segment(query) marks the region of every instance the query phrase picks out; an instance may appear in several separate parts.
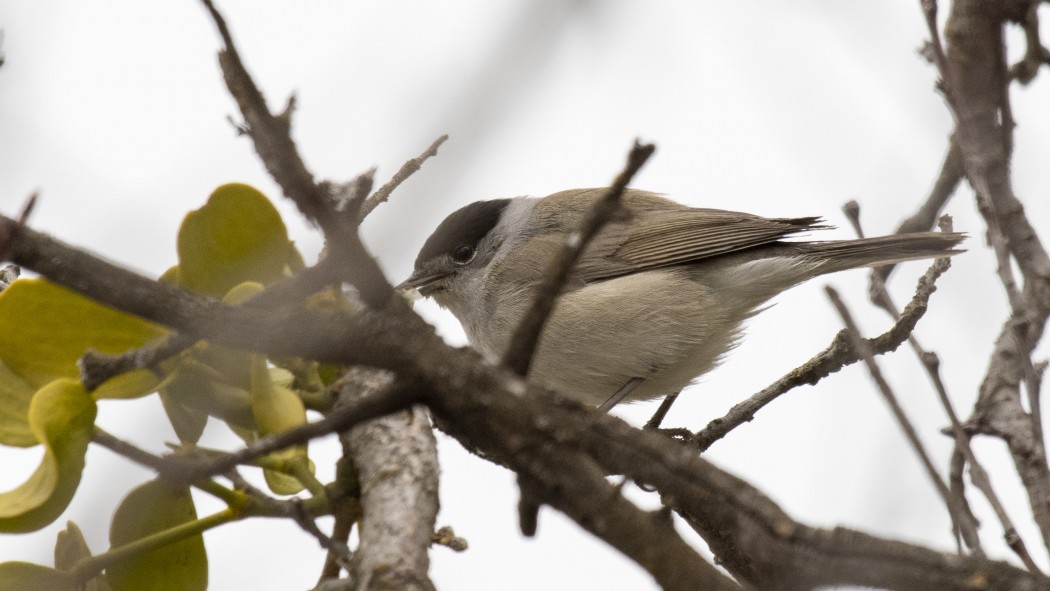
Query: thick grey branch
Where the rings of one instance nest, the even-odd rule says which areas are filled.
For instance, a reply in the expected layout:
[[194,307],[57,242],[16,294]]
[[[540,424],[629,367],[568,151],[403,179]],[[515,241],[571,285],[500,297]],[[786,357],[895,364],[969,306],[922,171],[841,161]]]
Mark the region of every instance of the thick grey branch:
[[[359,478],[361,494],[360,542],[353,556],[349,578],[357,591],[384,590],[429,591],[435,589],[428,577],[429,555],[438,507],[438,482],[439,472],[436,444],[425,407],[415,406],[408,409],[359,424],[340,436],[350,453]],[[368,396],[389,387],[394,381],[389,373],[359,368],[351,370],[335,404],[336,409],[352,404],[359,396]]]

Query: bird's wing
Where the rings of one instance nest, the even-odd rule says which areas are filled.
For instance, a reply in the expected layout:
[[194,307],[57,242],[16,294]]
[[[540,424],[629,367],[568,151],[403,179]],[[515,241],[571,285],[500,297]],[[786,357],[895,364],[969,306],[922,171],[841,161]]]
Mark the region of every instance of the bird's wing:
[[[604,226],[578,260],[565,288],[570,291],[588,284],[637,272],[684,264],[769,244],[790,235],[823,227],[817,217],[791,218],[765,218],[749,214],[715,209],[692,208],[669,200],[654,193],[630,189],[622,197],[627,215],[615,217]],[[554,194],[539,201],[533,214],[538,231],[527,239],[528,246],[515,250],[496,266],[495,273],[513,275],[517,283],[528,284],[542,280],[549,273],[549,264],[569,233],[577,229],[595,202],[605,194],[606,189],[579,189]]]
[[631,220],[610,223],[594,240],[577,265],[574,277],[586,283],[604,280],[630,273],[690,263],[769,244],[791,235],[810,230],[824,228],[818,217],[788,218],[766,218],[744,213],[714,209],[690,208],[674,204],[669,207],[653,200],[651,195],[627,194],[625,199]]

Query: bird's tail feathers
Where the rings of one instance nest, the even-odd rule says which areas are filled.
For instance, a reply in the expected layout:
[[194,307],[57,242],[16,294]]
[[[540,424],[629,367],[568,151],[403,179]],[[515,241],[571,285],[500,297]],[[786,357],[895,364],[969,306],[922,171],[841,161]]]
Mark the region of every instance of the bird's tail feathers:
[[921,232],[844,241],[811,242],[798,245],[803,256],[812,256],[819,261],[820,274],[866,266],[871,267],[922,259],[948,257],[965,251],[955,247],[966,238],[966,234],[951,232]]

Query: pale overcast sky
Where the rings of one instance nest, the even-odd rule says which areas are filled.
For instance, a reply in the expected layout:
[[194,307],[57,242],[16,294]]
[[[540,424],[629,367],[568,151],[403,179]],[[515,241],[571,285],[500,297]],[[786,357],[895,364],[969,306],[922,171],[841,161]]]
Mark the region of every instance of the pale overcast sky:
[[[608,184],[635,137],[656,143],[658,152],[634,184],[694,205],[744,210],[771,216],[822,215],[839,228],[821,237],[852,237],[839,208],[849,198],[861,201],[867,234],[889,233],[925,197],[939,168],[953,123],[934,87],[934,71],[917,54],[926,34],[917,1],[800,0],[792,2],[598,1],[295,2],[219,0],[243,57],[276,111],[292,91],[299,99],[293,133],[316,176],[341,182],[374,165],[383,180],[442,133],[451,134],[445,148],[365,224],[366,240],[394,281],[404,278],[423,239],[445,214],[470,201]],[[42,196],[30,225],[154,277],[175,261],[174,239],[182,214],[201,205],[214,187],[231,180],[254,184],[276,201],[301,249],[311,261],[321,243],[267,177],[247,140],[236,136],[226,117],[236,112],[217,67],[218,34],[201,5],[193,0],[0,2],[6,64],[0,70],[0,211],[11,216],[33,190]],[[861,367],[855,366],[779,400],[711,449],[706,457],[760,487],[792,515],[815,526],[841,525],[952,550],[948,515]],[[445,589],[655,589],[645,572],[553,511],[541,511],[538,537],[524,540],[517,529],[514,477],[439,435],[443,473],[439,525],[450,525],[472,545],[467,553],[433,550],[432,579]],[[839,328],[820,287],[836,284],[871,335],[886,330],[890,321],[866,303],[866,274],[852,272],[812,282],[778,298],[777,305],[750,324],[747,339],[723,365],[682,397],[667,424],[697,429],[823,348]],[[970,232],[969,252],[956,258],[916,333],[924,345],[940,353],[947,383],[961,415],[968,414],[1006,307],[968,190],[948,205],[958,230]],[[283,521],[230,524],[206,535],[213,589],[295,590],[313,586],[324,558],[314,541]],[[34,535],[0,536],[0,558],[50,563],[55,532],[70,518],[82,526],[94,552],[106,549],[108,520],[123,493],[152,475],[103,449],[91,449],[81,490],[60,522]],[[1050,150],[1050,91],[1045,70],[1033,86],[1013,91],[1017,128],[1016,188],[1037,227],[1050,233],[1046,157]],[[904,349],[882,363],[939,466],[946,471],[951,442],[937,431],[947,423],[913,355]],[[174,438],[155,399],[101,403],[100,425],[157,453]],[[977,446],[1037,558],[1040,542],[1001,445],[982,441]],[[0,490],[14,487],[34,469],[41,451],[0,449]],[[986,544],[998,559],[1010,556],[984,502],[973,494]],[[430,304],[418,306],[452,343],[465,342],[454,320]],[[925,265],[912,262],[893,278],[893,291],[903,303]],[[210,426],[204,444],[237,445],[221,425]],[[338,446],[329,441],[313,446],[319,466],[330,465]],[[632,422],[642,423],[655,404],[617,411]],[[653,507],[657,498],[632,489],[631,498]],[[219,508],[201,496],[201,515]]]

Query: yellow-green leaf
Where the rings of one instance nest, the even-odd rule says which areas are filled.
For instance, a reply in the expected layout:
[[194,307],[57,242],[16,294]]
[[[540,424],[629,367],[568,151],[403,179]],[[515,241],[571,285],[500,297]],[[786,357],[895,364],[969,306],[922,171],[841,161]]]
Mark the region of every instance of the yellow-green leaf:
[[253,281],[247,281],[237,285],[232,288],[222,297],[222,302],[232,305],[238,305],[243,303],[252,297],[262,292],[265,288],[263,284]]
[[295,380],[295,375],[290,371],[282,367],[270,367],[269,369],[270,379],[274,385],[280,386],[286,388],[291,388]]
[[[115,591],[203,591],[207,588],[208,564],[202,536],[197,534],[148,552],[131,556],[109,567],[106,572],[107,579]],[[141,485],[129,493],[115,512],[110,531],[110,543],[114,549],[155,534],[198,519],[188,487],[177,487],[159,479]]]
[[162,382],[161,378],[148,369],[136,369],[115,376],[107,380],[97,387],[92,393],[96,399],[126,399],[137,398],[156,391]]
[[194,350],[194,357],[205,366],[200,369],[209,368],[215,377],[224,384],[248,390],[250,380],[250,353],[218,346],[208,343],[200,343]]
[[59,532],[57,538],[55,549],[55,569],[69,572],[81,562],[91,557],[90,550],[79,527],[72,521],[68,521],[66,529]]
[[202,435],[207,424],[208,414],[198,409],[189,407],[174,399],[168,391],[164,390],[159,395],[168,418],[180,441],[186,443],[196,443]]
[[261,435],[268,435],[281,432],[301,425],[306,422],[305,408],[300,398],[290,388],[274,383],[264,355],[252,355],[251,391],[252,410]]
[[0,444],[12,446],[25,447],[37,445],[37,441],[29,429],[28,414],[29,405],[35,389],[23,380],[0,359]]
[[[306,487],[295,477],[279,471],[270,469],[263,470],[265,480],[269,489],[274,493],[280,495],[292,495],[301,491]],[[311,461],[309,465],[311,472],[313,472],[313,465]]]
[[70,574],[35,564],[20,562],[7,562],[0,565],[0,589],[16,591],[77,591],[77,586],[75,580]]
[[25,532],[37,530],[53,522],[65,509],[79,484],[84,464],[84,458],[93,430],[96,408],[95,401],[76,380],[62,379],[48,384],[34,394],[28,413],[30,428],[35,438],[45,446],[45,454],[36,471],[18,488],[0,494],[0,532]]
[[[301,399],[289,388],[274,383],[265,359],[262,355],[253,355],[251,381],[252,410],[261,435],[275,434],[305,424],[306,420],[305,408]],[[293,494],[302,490],[303,486],[298,480],[271,470],[264,470],[264,475],[270,489],[277,494]],[[275,459],[287,461],[297,457],[304,462],[307,458],[307,446],[303,443],[269,455]]]
[[170,267],[163,273],[158,277],[158,281],[170,283],[180,285],[179,278],[179,269],[178,264]]
[[255,429],[256,424],[252,414],[251,395],[247,390],[228,385],[214,379],[203,370],[192,365],[187,364],[179,367],[162,388],[162,392],[176,402],[189,408],[203,411],[233,425],[249,429]]
[[131,315],[94,302],[72,291],[42,279],[23,279],[15,282],[0,294],[0,360],[34,388],[38,388],[58,378],[74,378],[78,376],[76,362],[88,348],[105,353],[119,353],[139,346],[166,333],[165,329]]
[[177,279],[180,284],[195,291],[218,298],[240,283],[250,281],[266,284],[281,278],[288,267],[293,267],[296,260],[301,260],[288,238],[286,228],[277,211],[264,195],[252,187],[242,184],[227,184],[216,189],[203,207],[188,214],[181,225],[177,242],[179,261]]
[[[89,548],[79,527],[73,522],[69,521],[66,529],[58,533],[55,549],[55,568],[60,571],[71,572],[79,564],[92,556]],[[101,574],[89,580],[80,591],[113,591]]]

